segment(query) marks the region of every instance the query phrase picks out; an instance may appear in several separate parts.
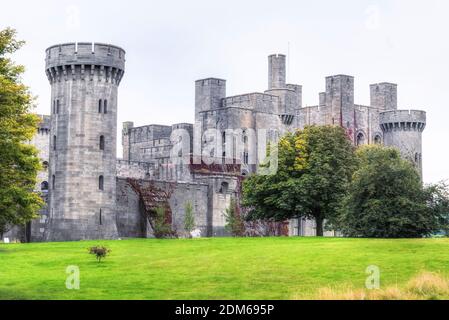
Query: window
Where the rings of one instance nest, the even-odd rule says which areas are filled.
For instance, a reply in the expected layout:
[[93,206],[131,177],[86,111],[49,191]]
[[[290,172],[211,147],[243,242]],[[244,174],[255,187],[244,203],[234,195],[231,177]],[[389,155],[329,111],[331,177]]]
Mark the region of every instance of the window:
[[107,114],[107,110],[108,104],[107,100],[104,100],[103,110],[104,114]]
[[105,148],[105,140],[103,135],[100,136],[99,144],[99,148],[100,150],[104,150]]
[[224,130],[222,133],[222,143],[225,144],[226,142],[226,133]]
[[376,135],[374,139],[374,143],[376,144],[380,144],[382,143],[382,139],[380,135]]
[[58,100],[56,100],[56,114],[59,114],[60,106],[60,101]]
[[53,100],[52,111],[53,114],[57,113],[56,112],[56,102],[57,101]]
[[98,113],[102,113],[102,99],[100,99],[98,105]]
[[104,190],[104,178],[101,174],[99,177],[99,190]]
[[228,190],[229,186],[229,183],[227,182],[222,182],[221,185],[219,192],[223,194],[226,194]]
[[47,181],[43,181],[41,184],[41,191],[48,191],[49,186]]
[[356,144],[358,146],[364,145],[365,143],[365,137],[363,133],[361,132],[357,135],[357,139]]
[[53,138],[53,150],[56,150],[56,135],[54,135]]
[[102,225],[102,210],[100,207],[99,218],[99,224]]
[[43,161],[42,165],[43,169],[43,170],[47,170],[48,168],[48,162],[47,161]]
[[244,152],[243,155],[243,160],[244,164],[248,164],[249,162],[249,154],[248,152]]
[[54,191],[55,187],[55,175],[53,175],[52,178],[52,188]]

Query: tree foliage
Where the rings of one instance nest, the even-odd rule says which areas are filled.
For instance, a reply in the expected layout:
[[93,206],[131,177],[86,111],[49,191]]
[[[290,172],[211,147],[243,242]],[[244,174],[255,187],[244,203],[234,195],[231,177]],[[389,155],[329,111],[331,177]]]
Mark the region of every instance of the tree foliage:
[[314,219],[317,223],[317,236],[323,236],[323,223],[326,218],[330,223],[334,219],[348,188],[355,164],[354,149],[343,128],[335,126],[309,126],[304,129],[285,135],[278,143],[278,169],[275,175],[253,175],[244,181],[243,188],[243,205],[249,209],[248,219],[253,220],[261,219],[266,220],[272,219],[279,221],[297,217],[304,217]]
[[31,113],[33,99],[27,87],[22,83],[21,76],[24,71],[24,67],[13,63],[10,56],[23,45],[23,41],[16,41],[16,32],[10,28],[0,31],[0,233],[7,231],[8,226],[24,224],[35,217],[42,204],[42,200],[38,194],[32,193],[36,183],[36,178],[40,165],[37,150],[27,143],[34,135],[40,119]]
[[444,212],[447,207],[447,197],[444,193],[444,187],[435,185],[423,188],[421,180],[414,166],[408,161],[402,159],[397,149],[376,145],[362,147],[356,151],[358,168],[354,174],[350,188],[339,218],[338,229],[347,236],[358,237],[383,238],[410,238],[428,236],[445,225]]
[[226,222],[225,227],[226,230],[232,234],[232,236],[237,237],[241,237],[245,235],[245,226],[244,221],[240,213],[239,207],[236,200],[233,198],[231,198],[229,207],[226,210],[225,214],[224,214]]
[[195,221],[194,217],[193,208],[192,204],[189,202],[187,202],[185,206],[184,226],[185,231],[190,235],[190,231],[191,232],[194,230],[195,226]]

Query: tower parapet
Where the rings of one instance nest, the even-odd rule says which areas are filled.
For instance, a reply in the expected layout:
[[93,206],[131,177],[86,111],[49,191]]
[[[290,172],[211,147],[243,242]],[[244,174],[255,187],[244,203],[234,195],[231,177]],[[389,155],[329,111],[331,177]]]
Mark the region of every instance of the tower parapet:
[[91,80],[95,77],[100,80],[109,81],[119,84],[123,76],[125,67],[125,51],[119,47],[107,44],[95,43],[69,43],[57,45],[50,47],[46,50],[46,73],[50,83],[64,79],[65,81],[70,77],[74,79],[78,78]]
[[384,135],[384,144],[390,146],[398,148],[404,158],[412,162],[416,166],[422,178],[422,133],[426,126],[426,112],[418,110],[394,110],[379,113],[379,123]]
[[51,86],[51,126],[49,178],[49,202],[50,224],[47,239],[51,241],[114,238],[118,236],[115,220],[116,180],[117,103],[118,87],[123,76],[125,64],[125,51],[117,46],[97,43],[67,43],[50,47],[46,51],[46,73]]

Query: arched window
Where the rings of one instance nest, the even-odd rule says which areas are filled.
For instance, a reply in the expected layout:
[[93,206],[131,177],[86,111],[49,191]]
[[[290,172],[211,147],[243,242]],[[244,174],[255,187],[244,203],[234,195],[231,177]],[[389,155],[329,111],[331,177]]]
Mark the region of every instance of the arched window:
[[104,178],[101,174],[99,177],[99,190],[104,190]]
[[382,142],[382,137],[380,135],[376,135],[374,139],[374,143],[377,144],[381,144]]
[[105,148],[105,140],[103,135],[101,135],[100,138],[99,142],[99,146],[100,150],[104,150]]
[[57,138],[56,140],[56,135],[54,135],[53,138],[53,150],[56,150],[56,142]]
[[100,99],[98,103],[98,113],[102,113],[102,99]]
[[364,145],[365,143],[365,137],[363,133],[361,132],[357,135],[357,139],[356,144],[358,146]]
[[244,164],[248,164],[249,162],[249,154],[248,152],[244,152],[243,155],[243,162]]
[[229,186],[229,183],[227,182],[222,182],[221,185],[219,192],[223,194],[226,194],[228,190]]
[[43,161],[42,166],[43,170],[47,170],[48,168],[48,162],[47,161]]
[[49,186],[47,181],[43,181],[41,184],[41,191],[48,191]]
[[105,98],[104,102],[103,109],[104,114],[108,114],[107,113],[108,109],[107,111],[108,106],[108,102]]
[[52,175],[52,188],[54,191],[55,187],[55,175]]

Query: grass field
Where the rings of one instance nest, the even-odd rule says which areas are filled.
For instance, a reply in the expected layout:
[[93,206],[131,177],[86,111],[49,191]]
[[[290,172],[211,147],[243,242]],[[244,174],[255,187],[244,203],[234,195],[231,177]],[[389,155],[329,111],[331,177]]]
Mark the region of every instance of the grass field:
[[[189,240],[165,240],[143,239],[115,241],[91,241],[56,243],[14,244],[0,244],[0,299],[273,299],[314,298],[319,288],[331,287],[340,288],[346,287],[363,288],[367,275],[364,270],[370,265],[377,265],[381,271],[381,286],[403,286],[412,277],[422,271],[438,272],[449,277],[449,239],[395,240],[304,238],[213,238]],[[66,290],[66,268],[69,264],[80,267],[80,290]],[[99,264],[93,256],[88,254],[87,248],[96,244],[106,245],[112,249],[111,255]]]

